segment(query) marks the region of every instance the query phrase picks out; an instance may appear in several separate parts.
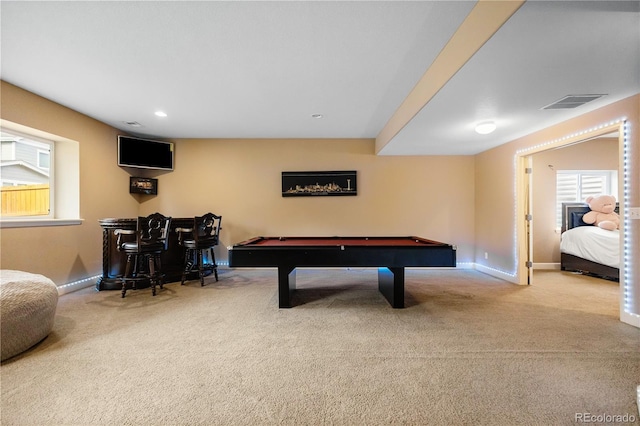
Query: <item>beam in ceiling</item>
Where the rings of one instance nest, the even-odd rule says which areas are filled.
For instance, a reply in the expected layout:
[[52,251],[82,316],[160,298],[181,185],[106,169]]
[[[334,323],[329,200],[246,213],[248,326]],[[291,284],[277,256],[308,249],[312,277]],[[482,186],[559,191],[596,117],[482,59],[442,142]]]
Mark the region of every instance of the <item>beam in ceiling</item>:
[[375,150],[377,154],[395,137],[464,65],[502,26],[525,2],[525,0],[498,1],[492,0],[479,0],[425,73],[376,137]]

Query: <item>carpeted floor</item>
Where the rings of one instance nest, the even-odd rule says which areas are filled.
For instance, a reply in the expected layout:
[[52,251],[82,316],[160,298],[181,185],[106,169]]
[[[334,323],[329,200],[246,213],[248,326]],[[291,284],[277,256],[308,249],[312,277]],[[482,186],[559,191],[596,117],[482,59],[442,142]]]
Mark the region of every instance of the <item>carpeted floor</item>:
[[607,416],[603,420],[631,419],[639,425],[636,388],[640,383],[640,330],[618,321],[618,283],[556,271],[536,272],[533,286],[516,286],[472,270],[408,270],[406,277],[407,308],[393,310],[377,289],[377,270],[299,270],[295,308],[278,310],[276,270],[223,270],[217,283],[210,276],[204,288],[195,280],[184,286],[171,282],[153,298],[148,290],[130,291],[124,300],[117,291],[83,290],[60,297],[53,333],[34,349],[1,364],[1,425],[362,425],[397,424],[414,425],[570,425],[588,416]]

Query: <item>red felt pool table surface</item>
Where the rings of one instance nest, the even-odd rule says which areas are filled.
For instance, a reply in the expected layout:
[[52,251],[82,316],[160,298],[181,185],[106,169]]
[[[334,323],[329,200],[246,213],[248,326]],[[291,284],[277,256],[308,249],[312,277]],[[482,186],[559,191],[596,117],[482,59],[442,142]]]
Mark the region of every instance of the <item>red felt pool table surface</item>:
[[419,237],[340,237],[336,236],[334,237],[257,237],[240,243],[235,246],[252,246],[256,247],[265,246],[273,247],[300,246],[307,246],[311,247],[324,246],[428,246],[438,246],[447,244]]

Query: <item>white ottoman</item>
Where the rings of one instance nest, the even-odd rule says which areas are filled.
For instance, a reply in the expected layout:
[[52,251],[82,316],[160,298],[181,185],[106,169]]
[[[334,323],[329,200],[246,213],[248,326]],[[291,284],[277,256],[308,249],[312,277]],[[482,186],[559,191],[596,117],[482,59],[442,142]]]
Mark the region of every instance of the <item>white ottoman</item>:
[[45,338],[52,330],[58,299],[58,293],[56,285],[48,278],[42,275],[12,270],[0,270],[0,337],[1,357],[3,361],[28,349]]

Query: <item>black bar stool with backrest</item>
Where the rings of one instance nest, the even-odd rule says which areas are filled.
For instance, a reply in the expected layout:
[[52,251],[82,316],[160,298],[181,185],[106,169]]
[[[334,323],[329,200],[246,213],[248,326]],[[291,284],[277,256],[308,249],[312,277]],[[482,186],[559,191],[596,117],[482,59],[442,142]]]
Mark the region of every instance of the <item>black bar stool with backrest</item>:
[[[161,264],[161,254],[168,248],[168,236],[171,222],[171,218],[158,213],[154,213],[146,217],[138,217],[136,231],[119,229],[114,231],[117,236],[117,249],[127,254],[127,260],[125,272],[122,278],[122,295],[124,299],[127,288],[127,283],[132,283],[132,289],[137,289],[136,283],[144,280],[150,282],[152,289],[152,295],[156,296],[156,285],[163,289],[164,277]],[[136,234],[136,241],[122,241],[121,235]]]
[[[178,241],[185,249],[185,263],[181,283],[183,286],[188,274],[197,271],[202,286],[204,286],[204,277],[205,271],[210,271],[214,273],[216,282],[218,279],[217,264],[215,258],[214,248],[219,242],[219,235],[221,228],[221,223],[222,217],[209,212],[201,216],[194,217],[193,228],[175,228],[178,233]],[[204,261],[208,258],[208,262]]]

